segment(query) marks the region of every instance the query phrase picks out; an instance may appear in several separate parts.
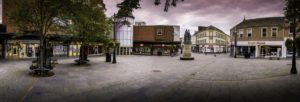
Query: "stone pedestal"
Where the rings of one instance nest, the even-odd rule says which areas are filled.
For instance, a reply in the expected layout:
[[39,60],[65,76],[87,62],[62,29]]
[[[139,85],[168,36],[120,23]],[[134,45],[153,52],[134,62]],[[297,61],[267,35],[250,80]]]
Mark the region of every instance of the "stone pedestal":
[[191,44],[184,44],[183,54],[180,59],[183,60],[194,60],[193,56],[192,58],[191,48]]

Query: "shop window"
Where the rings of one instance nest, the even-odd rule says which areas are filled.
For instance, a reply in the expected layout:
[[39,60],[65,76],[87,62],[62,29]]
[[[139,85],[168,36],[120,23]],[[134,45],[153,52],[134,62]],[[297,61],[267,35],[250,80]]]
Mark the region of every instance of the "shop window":
[[252,37],[252,29],[248,29],[248,37]]
[[278,32],[278,29],[276,28],[272,28],[272,37],[276,37]]
[[267,35],[267,28],[262,28],[262,37],[266,37]]
[[243,35],[244,31],[245,30],[241,29],[239,31],[239,37],[242,38],[243,38]]
[[157,35],[162,35],[162,29],[157,29]]

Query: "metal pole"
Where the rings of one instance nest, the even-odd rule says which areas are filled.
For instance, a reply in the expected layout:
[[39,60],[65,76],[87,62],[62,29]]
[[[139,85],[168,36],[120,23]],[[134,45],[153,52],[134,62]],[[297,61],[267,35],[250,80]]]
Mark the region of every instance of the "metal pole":
[[295,40],[296,36],[296,17],[294,17],[293,22],[293,54],[292,65],[291,74],[297,74],[296,63],[296,38]]
[[235,42],[234,51],[235,49],[234,54],[234,58],[237,58],[237,32],[236,31],[234,32],[235,38]]
[[[114,42],[117,42],[116,41],[116,14],[114,14]],[[116,61],[116,47],[114,46],[113,56],[113,60],[112,63],[114,64],[118,63]],[[115,43],[115,44],[116,44],[117,43]]]

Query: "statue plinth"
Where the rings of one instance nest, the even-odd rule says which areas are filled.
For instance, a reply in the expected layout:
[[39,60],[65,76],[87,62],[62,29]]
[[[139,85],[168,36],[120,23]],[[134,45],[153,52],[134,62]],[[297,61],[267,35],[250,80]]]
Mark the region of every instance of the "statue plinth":
[[179,58],[182,60],[194,60],[193,56],[192,58],[191,48],[191,44],[184,44],[183,54],[182,57]]

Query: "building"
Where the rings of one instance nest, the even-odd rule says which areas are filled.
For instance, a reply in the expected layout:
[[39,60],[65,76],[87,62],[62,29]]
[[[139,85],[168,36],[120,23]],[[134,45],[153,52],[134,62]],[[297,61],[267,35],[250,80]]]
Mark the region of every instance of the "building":
[[[282,57],[286,57],[286,49],[284,39],[284,31],[285,33],[284,24],[284,17],[267,17],[269,18],[265,18],[247,19],[249,20],[244,19],[242,22],[235,26],[230,30],[231,36],[232,51],[231,55],[238,54],[236,55],[241,55],[250,54],[250,56],[259,57],[268,57],[273,56]],[[235,41],[235,38],[237,38],[237,46],[238,47],[234,48]],[[236,36],[234,33],[235,31],[237,34]]]
[[225,34],[222,30],[218,29],[218,28],[211,25],[211,26],[204,27],[206,26],[200,26],[199,25],[198,30],[195,34],[196,40],[196,47],[195,49],[200,52],[205,53],[223,53],[227,52],[228,47],[229,35]]
[[153,55],[169,55],[173,48],[180,46],[180,26],[166,25],[146,25],[144,26],[134,26],[134,47],[133,52],[134,54]]
[[195,35],[197,34],[194,34],[191,38],[192,46],[191,44],[192,52],[194,52],[194,53],[198,51],[197,49],[196,51],[196,36]]
[[[4,5],[1,7],[3,7],[2,11],[3,13],[2,17],[3,23],[0,28],[6,30],[1,30],[0,33],[0,58],[7,58],[5,59],[16,58],[20,59],[27,58],[36,58],[38,54],[38,52],[40,45],[40,39],[39,35],[35,32],[30,31],[22,32],[18,32],[23,34],[19,37],[15,37],[16,34],[15,34],[18,30],[13,25],[9,23],[9,20],[6,14],[7,10],[8,11],[15,7],[13,6]],[[51,44],[51,49],[53,50],[48,52],[51,52],[55,57],[58,56],[79,56],[80,54],[81,42],[75,42],[77,41],[72,38],[72,34],[65,34],[60,31],[53,31],[53,30],[48,32],[49,36],[49,44]],[[102,49],[96,49],[92,47],[90,48],[89,49],[89,54],[101,54],[98,52],[102,52]],[[3,0],[2,4],[6,4],[12,2],[11,0]],[[100,5],[105,8],[104,4]],[[103,2],[104,1],[100,0],[99,2]]]
[[[286,29],[284,32],[284,41],[285,43],[287,39],[293,39],[293,30],[292,26],[289,26],[294,23],[292,21],[288,21],[286,18],[285,23],[285,27],[289,29]],[[286,48],[287,57],[292,57],[293,52],[292,48]],[[296,30],[300,28],[300,23],[298,20],[297,25],[298,23],[298,27],[296,27]],[[299,37],[300,36],[300,32],[296,32],[296,37]],[[297,54],[299,57],[299,49],[297,49]]]
[[117,24],[116,31],[117,29],[116,36],[116,40],[120,42],[120,46],[117,50],[117,54],[122,55],[130,55],[132,53],[133,41],[133,28],[134,20],[135,19],[127,17],[129,18],[123,18],[121,21],[127,20],[126,21],[130,22],[131,25],[122,25],[121,23]]
[[147,23],[142,21],[140,22],[135,22],[135,26],[145,26],[146,24]]

